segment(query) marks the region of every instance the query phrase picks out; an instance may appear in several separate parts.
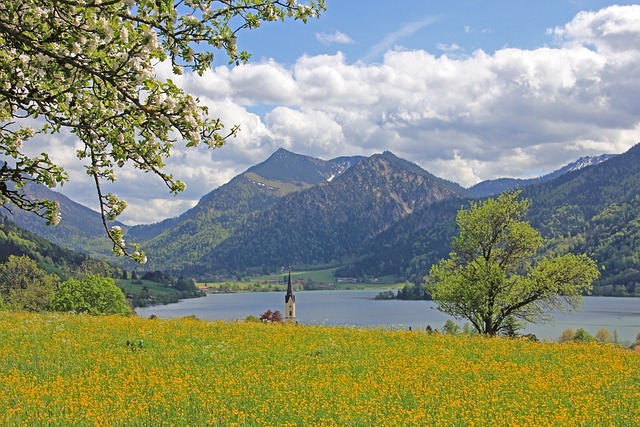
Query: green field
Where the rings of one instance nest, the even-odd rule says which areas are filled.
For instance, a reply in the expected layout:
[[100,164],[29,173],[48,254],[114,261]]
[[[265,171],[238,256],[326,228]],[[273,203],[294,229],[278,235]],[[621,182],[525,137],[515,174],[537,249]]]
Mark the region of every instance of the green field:
[[[334,282],[335,280],[334,274],[335,268],[331,269],[316,270],[304,271],[292,271],[291,274],[292,280],[303,279],[311,279],[317,282]],[[251,277],[251,280],[260,282],[270,280],[275,280],[282,281],[288,275],[288,271],[285,271],[279,274]]]
[[[351,283],[338,283],[334,273],[336,268],[302,271],[292,271],[291,276],[293,281],[300,279],[307,280],[312,280],[319,283],[334,283],[337,289],[378,289],[385,288],[385,289],[401,287],[404,283],[397,283],[395,276],[385,276],[380,278],[376,281]],[[288,271],[281,274],[276,275],[256,276],[251,278],[251,281],[260,282],[276,280],[284,283],[283,279],[288,275]]]
[[[148,290],[151,294],[164,294],[177,293],[176,289],[166,286],[164,286],[156,282],[148,280],[142,280],[134,281],[130,279],[118,279],[117,282],[119,286],[123,288],[125,292],[138,293],[146,286]],[[140,283],[133,283],[138,282]]]
[[460,426],[601,426],[628,427],[640,425],[640,354],[613,345],[540,343],[521,340],[441,335],[407,331],[233,322],[206,322],[188,318],[171,320],[53,314],[40,315],[0,312],[0,426]]

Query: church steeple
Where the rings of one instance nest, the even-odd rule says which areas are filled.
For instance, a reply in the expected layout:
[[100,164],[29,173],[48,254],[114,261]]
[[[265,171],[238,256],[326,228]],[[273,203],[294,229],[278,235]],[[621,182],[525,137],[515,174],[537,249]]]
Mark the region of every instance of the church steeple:
[[285,320],[288,322],[295,322],[296,317],[295,308],[295,296],[293,292],[292,284],[291,279],[291,272],[289,268],[287,291],[285,298]]

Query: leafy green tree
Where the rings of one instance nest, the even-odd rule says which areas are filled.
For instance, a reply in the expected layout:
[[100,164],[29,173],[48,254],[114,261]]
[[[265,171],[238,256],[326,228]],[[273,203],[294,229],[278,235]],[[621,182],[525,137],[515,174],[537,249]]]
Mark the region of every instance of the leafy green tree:
[[117,275],[117,270],[115,268],[105,261],[96,259],[88,259],[81,264],[75,271],[75,278],[82,278],[93,275],[98,275],[104,277],[111,277]]
[[596,340],[589,332],[582,328],[578,328],[580,329],[577,329],[574,337],[574,341],[579,342],[592,342]]
[[258,323],[262,321],[257,317],[253,315],[250,315],[245,318],[245,322],[252,323]]
[[181,291],[186,291],[195,292],[198,290],[194,279],[189,279],[182,277],[180,277],[175,284],[175,288]]
[[0,166],[0,204],[11,202],[18,208],[35,212],[53,224],[60,222],[59,207],[55,202],[29,198],[23,190],[27,180],[52,187],[69,180],[61,165],[55,164],[46,152],[32,157],[23,148],[23,144],[38,134],[42,136],[67,131],[79,138],[82,147],[76,153],[95,183],[104,225],[117,253],[130,255],[139,262],[145,261],[145,254],[136,246],[128,251],[121,228],[106,225],[125,209],[126,203],[113,194],[103,192],[101,183],[116,181],[116,169],[129,164],[140,170],[158,175],[172,193],[180,192],[186,187],[163,169],[175,143],[182,142],[189,148],[204,143],[212,148],[220,147],[226,138],[237,133],[237,126],[225,132],[219,119],[210,117],[205,106],[170,80],[157,79],[154,66],[163,62],[168,63],[177,76],[186,68],[201,75],[212,66],[215,50],[225,51],[231,63],[245,63],[251,55],[236,48],[238,30],[256,28],[263,22],[283,20],[290,18],[306,21],[325,10],[324,0],[310,0],[304,6],[296,1],[252,0],[23,0],[0,2],[0,152],[13,161]]
[[459,209],[456,219],[460,234],[453,240],[450,256],[431,268],[427,283],[427,289],[440,310],[454,317],[468,319],[480,334],[495,335],[504,330],[506,320],[510,318],[530,322],[542,322],[550,319],[550,313],[554,308],[566,312],[579,308],[582,293],[590,291],[593,282],[599,275],[596,263],[585,255],[578,256],[571,254],[554,257],[543,257],[534,265],[533,258],[544,242],[539,233],[524,219],[530,204],[527,199],[519,200],[520,191],[502,193],[497,199],[489,199],[483,202],[471,202],[470,209]]
[[449,319],[446,322],[442,329],[443,332],[447,334],[455,335],[459,333],[460,332],[460,328],[456,323]]
[[0,300],[2,300],[5,307],[11,310],[22,311],[40,312],[48,309],[56,284],[58,280],[57,276],[48,274],[43,270],[39,268],[36,262],[27,256],[16,256],[11,255],[6,263],[0,264]]
[[477,335],[478,332],[477,331],[469,322],[465,322],[465,323],[462,328],[462,334],[469,336],[472,336]]
[[128,315],[132,312],[121,289],[116,286],[114,279],[101,277],[97,275],[90,275],[81,280],[72,279],[64,282],[60,285],[60,289],[55,294],[51,302],[51,308],[55,311],[82,313],[94,315],[110,315],[114,314],[123,315]]

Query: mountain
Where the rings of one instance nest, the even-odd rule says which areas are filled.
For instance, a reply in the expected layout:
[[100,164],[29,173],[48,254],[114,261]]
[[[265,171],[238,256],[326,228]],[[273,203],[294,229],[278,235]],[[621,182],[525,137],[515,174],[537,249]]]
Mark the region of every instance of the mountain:
[[[590,254],[603,268],[601,277],[596,283],[595,294],[614,295],[640,295],[640,169],[640,144],[622,154],[593,165],[567,172],[549,181],[530,185],[524,188],[522,196],[532,200],[528,218],[532,225],[541,232],[546,241],[543,253],[549,255],[571,252]],[[451,241],[457,230],[454,219],[458,209],[467,205],[468,201],[459,200],[445,201],[427,206],[395,224],[383,233],[364,243],[357,259],[337,271],[337,275],[371,275],[398,274],[417,281],[427,274],[431,265],[448,254]]]
[[415,212],[411,215],[393,225],[383,232],[363,242],[358,249],[357,256],[335,271],[337,277],[361,277],[370,276],[377,277],[389,275],[394,275],[416,283],[421,283],[423,277],[428,273],[430,266],[448,255],[452,238],[457,232],[455,217],[458,210],[462,207],[468,207],[469,198],[458,198],[438,201]]
[[[308,156],[293,153],[284,149],[280,148],[271,156],[265,161],[248,169],[245,174],[260,176],[264,180],[272,180],[278,182],[283,182],[296,185],[297,187],[315,185],[325,181],[330,181],[363,158],[362,156],[340,157],[326,161]],[[286,187],[279,190],[285,194],[293,190]]]
[[498,194],[504,191],[511,190],[518,188],[522,188],[533,184],[547,182],[567,173],[606,161],[615,156],[610,154],[603,154],[599,156],[588,156],[582,157],[574,162],[570,163],[555,171],[543,176],[529,179],[501,178],[493,180],[489,180],[481,182],[473,186],[468,189],[469,193],[475,197],[485,197]]
[[[102,222],[102,218],[99,213],[80,204],[75,202],[62,194],[52,190],[43,185],[31,183],[27,183],[24,189],[26,194],[31,198],[46,199],[58,202],[60,207],[61,220],[57,226],[47,226],[45,220],[31,212],[24,211],[10,205],[7,207],[11,210],[4,214],[17,225],[46,239],[51,242],[75,251],[106,256],[111,255],[112,244],[106,235]],[[117,222],[110,222],[108,226],[117,225],[126,228],[124,224]]]
[[529,220],[548,240],[547,253],[573,252],[590,254],[603,268],[601,278],[598,282],[597,293],[609,295],[640,294],[640,167],[640,143],[626,152],[600,164],[565,174],[545,184],[527,187],[522,194],[533,201]]
[[331,181],[284,197],[275,205],[248,218],[246,224],[238,230],[233,239],[228,239],[202,258],[198,264],[206,269],[224,268],[239,269],[250,267],[275,267],[292,264],[299,265],[323,264],[342,261],[346,257],[352,256],[361,243],[381,232],[416,210],[441,200],[462,197],[465,191],[462,187],[434,176],[414,164],[399,158],[388,151],[362,160]]
[[48,270],[54,269],[60,275],[64,277],[65,273],[76,268],[89,259],[88,255],[72,251],[50,242],[43,238],[20,227],[4,216],[0,214],[0,262],[5,263],[11,255],[19,256],[26,255],[37,262],[41,265],[46,266]]
[[359,161],[363,157],[341,157],[326,161],[290,152],[284,149],[279,149],[263,162],[250,168],[227,183],[203,196],[196,206],[176,218],[169,219],[156,224],[130,227],[126,239],[143,243],[143,247],[149,255],[149,269],[178,270],[193,266],[202,257],[228,238],[253,214],[273,206],[282,198],[289,194],[301,191],[331,180],[343,173]]
[[[478,194],[436,177],[416,165],[387,152],[369,157],[344,157],[326,161],[296,154],[280,149],[263,162],[250,168],[224,185],[204,196],[195,207],[177,217],[156,224],[130,227],[126,240],[141,242],[151,258],[147,269],[207,274],[222,269],[244,271],[290,265],[343,265],[338,275],[353,276],[396,274],[417,281],[428,272],[429,266],[447,255],[452,237],[456,234],[455,213]],[[547,239],[546,255],[570,252],[591,254],[604,268],[596,292],[601,294],[626,295],[640,293],[640,175],[640,144],[620,155],[583,158],[533,182],[522,180],[523,196],[533,200],[528,219]],[[99,214],[41,186],[28,186],[32,196],[59,200],[63,219],[58,227],[46,227],[43,219],[16,209],[10,217],[24,227],[64,246],[94,253],[107,253],[111,247],[104,233]]]

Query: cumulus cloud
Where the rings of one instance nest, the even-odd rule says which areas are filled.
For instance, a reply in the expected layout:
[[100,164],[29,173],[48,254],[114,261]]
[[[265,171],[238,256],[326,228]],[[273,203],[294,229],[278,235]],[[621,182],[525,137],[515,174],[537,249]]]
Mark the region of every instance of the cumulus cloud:
[[266,116],[266,122],[271,132],[272,138],[278,141],[282,141],[282,146],[288,149],[297,151],[316,156],[323,156],[337,154],[340,147],[346,142],[340,123],[340,119],[329,113],[322,111],[311,109],[296,110],[285,107],[277,107]]
[[598,11],[581,12],[569,23],[562,27],[557,27],[548,31],[563,43],[572,43],[583,45],[592,46],[599,50],[628,51],[637,51],[640,41],[640,6],[619,6],[615,5]]
[[[213,117],[220,117],[226,125],[241,124],[241,133],[218,150],[177,148],[169,162],[170,172],[187,183],[187,192],[175,199],[149,176],[123,174],[117,188],[121,196],[134,200],[128,218],[135,222],[177,215],[187,206],[192,206],[203,195],[265,158],[279,147],[326,159],[342,155],[368,155],[388,149],[437,175],[469,187],[478,181],[505,176],[528,177],[553,170],[582,156],[625,151],[640,140],[640,81],[637,77],[637,65],[640,61],[640,6],[611,6],[600,11],[580,13],[566,25],[548,30],[556,45],[531,50],[504,48],[490,54],[480,50],[455,58],[420,50],[393,49],[395,42],[433,22],[434,17],[413,23],[387,36],[369,52],[371,57],[382,54],[380,63],[348,62],[343,54],[303,56],[288,67],[271,60],[232,68],[219,67],[199,77],[188,73],[174,80],[207,104]],[[141,214],[146,198],[156,200],[165,197],[172,201],[159,208],[153,203],[146,204],[146,216]]]

